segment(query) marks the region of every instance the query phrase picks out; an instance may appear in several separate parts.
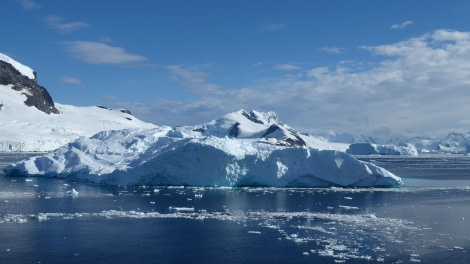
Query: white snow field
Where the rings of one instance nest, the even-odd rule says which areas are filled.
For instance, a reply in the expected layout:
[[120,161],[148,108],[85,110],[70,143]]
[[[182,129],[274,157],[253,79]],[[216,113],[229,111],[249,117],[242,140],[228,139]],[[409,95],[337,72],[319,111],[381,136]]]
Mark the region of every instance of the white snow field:
[[89,138],[82,137],[45,155],[33,158],[8,166],[4,171],[10,175],[35,175],[86,180],[91,182],[118,185],[179,185],[202,186],[263,186],[286,187],[337,186],[397,186],[402,184],[401,179],[386,170],[369,163],[358,160],[343,151],[347,145],[326,143],[310,136],[300,134],[280,122],[274,113],[247,112],[240,110],[206,124],[195,126],[170,127],[162,126],[150,129],[130,129],[100,132]]
[[0,85],[0,91],[2,95],[0,98],[0,103],[2,106],[0,110],[0,151],[4,152],[15,151],[31,152],[36,151],[41,152],[53,150],[81,136],[91,136],[99,131],[129,128],[148,128],[155,127],[155,125],[144,122],[125,112],[120,110],[111,110],[94,106],[86,107],[77,107],[55,103],[55,107],[60,111],[60,114],[47,114],[33,107],[28,107],[22,102],[26,100],[26,96],[20,92],[11,89],[11,85]]

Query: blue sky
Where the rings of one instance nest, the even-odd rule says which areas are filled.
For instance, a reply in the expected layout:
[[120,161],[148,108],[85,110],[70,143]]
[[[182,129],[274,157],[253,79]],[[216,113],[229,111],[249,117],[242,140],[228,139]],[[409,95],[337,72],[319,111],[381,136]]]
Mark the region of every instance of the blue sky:
[[305,132],[324,133],[329,131],[359,133],[425,134],[430,135],[444,134],[450,131],[470,131],[470,18],[470,1],[419,1],[393,1],[366,0],[360,1],[260,1],[209,1],[53,0],[3,0],[1,6],[2,35],[0,51],[38,71],[38,83],[47,88],[56,102],[81,106],[100,104],[115,108],[127,108],[142,120],[162,125],[199,124],[217,118],[226,113],[242,109],[275,112],[284,123]]

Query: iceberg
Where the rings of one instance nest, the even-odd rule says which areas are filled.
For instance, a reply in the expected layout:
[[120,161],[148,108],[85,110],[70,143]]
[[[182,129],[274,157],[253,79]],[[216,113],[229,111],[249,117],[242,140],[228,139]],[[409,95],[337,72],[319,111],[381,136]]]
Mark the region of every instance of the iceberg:
[[348,153],[354,155],[396,155],[417,156],[418,152],[415,146],[409,143],[403,143],[399,145],[382,145],[371,143],[352,143],[346,151]]
[[342,146],[331,145],[326,147],[310,136],[301,134],[278,120],[274,113],[248,112],[241,110],[203,125],[175,127],[161,126],[148,129],[127,129],[100,132],[89,138],[82,137],[47,154],[31,158],[8,166],[4,170],[7,175],[22,175],[67,178],[114,185],[165,185],[220,186],[322,187],[333,186],[364,187],[379,186],[388,187],[402,185],[401,179],[390,172],[373,164],[358,160],[351,155],[339,150]]

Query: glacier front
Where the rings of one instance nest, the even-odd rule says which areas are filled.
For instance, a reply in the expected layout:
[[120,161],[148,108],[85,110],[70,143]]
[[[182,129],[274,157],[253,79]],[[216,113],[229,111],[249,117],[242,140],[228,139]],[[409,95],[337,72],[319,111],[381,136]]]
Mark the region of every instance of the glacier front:
[[390,172],[372,164],[358,160],[341,150],[342,146],[331,145],[326,147],[312,137],[298,133],[293,129],[281,123],[273,113],[247,112],[241,110],[203,125],[176,127],[161,126],[149,129],[130,129],[100,132],[89,138],[82,137],[45,155],[31,158],[9,166],[4,169],[7,175],[28,175],[77,179],[98,183],[117,185],[179,185],[202,186],[261,186],[284,187],[315,187],[338,186],[358,187],[381,186],[386,187],[402,185],[401,179]]

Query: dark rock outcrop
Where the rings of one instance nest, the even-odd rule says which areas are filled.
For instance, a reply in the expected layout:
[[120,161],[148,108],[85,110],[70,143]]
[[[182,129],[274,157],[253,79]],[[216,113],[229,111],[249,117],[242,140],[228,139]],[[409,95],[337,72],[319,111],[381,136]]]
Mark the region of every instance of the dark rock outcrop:
[[243,110],[242,115],[245,117],[249,120],[255,123],[262,124],[264,124],[264,122],[260,120],[257,119],[255,113],[253,112],[252,111],[249,115],[245,110],[244,112]]
[[231,137],[238,137],[239,133],[239,127],[240,123],[238,122],[236,122],[230,129],[228,133],[228,136]]
[[0,85],[6,85],[11,84],[13,85],[12,89],[22,92],[28,98],[24,102],[28,107],[34,106],[39,110],[44,112],[48,114],[59,114],[59,111],[55,107],[54,103],[51,96],[45,88],[37,84],[36,75],[35,73],[35,79],[31,79],[26,76],[22,75],[19,71],[10,64],[4,61],[0,61]]
[[132,114],[129,110],[125,109],[120,109],[121,112],[127,114],[132,115]]
[[[275,124],[273,124],[268,128],[262,136],[262,138],[277,138],[278,140],[279,141],[275,144],[286,146],[306,146],[306,142],[294,131],[290,129],[284,129],[279,126]],[[283,138],[279,138],[279,136],[276,136],[270,135],[278,131],[282,136],[283,134]]]

